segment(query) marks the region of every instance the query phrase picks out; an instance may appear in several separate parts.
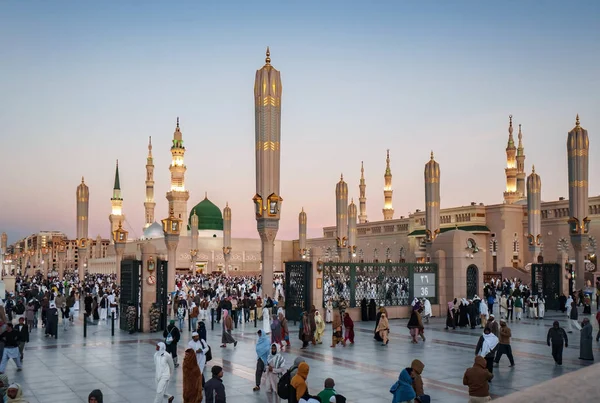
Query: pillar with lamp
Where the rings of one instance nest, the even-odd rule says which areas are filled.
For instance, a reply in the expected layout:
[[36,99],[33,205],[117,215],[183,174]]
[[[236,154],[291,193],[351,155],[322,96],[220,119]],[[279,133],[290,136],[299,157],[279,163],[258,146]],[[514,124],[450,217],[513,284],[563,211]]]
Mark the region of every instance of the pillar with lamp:
[[305,212],[303,206],[298,218],[299,222],[299,254],[301,259],[306,259],[307,249],[306,245],[307,229],[307,216]]
[[588,196],[589,154],[589,143],[588,132],[580,126],[579,116],[577,114],[575,127],[568,134],[567,144],[568,164],[569,196],[569,231],[573,247],[575,251],[575,284],[576,290],[582,290],[585,286],[585,256],[586,252],[585,248],[589,237]]
[[181,221],[179,218],[175,217],[173,208],[170,208],[169,217],[162,220],[165,243],[168,251],[168,267],[167,271],[168,278],[167,282],[168,292],[174,291],[175,287],[176,263],[177,252],[177,248],[179,241]]
[[41,249],[42,258],[41,262],[42,266],[41,269],[41,273],[45,279],[48,274],[48,264],[49,266],[51,248],[50,248],[46,245],[44,245]]
[[117,284],[120,285],[121,283],[121,264],[127,242],[128,232],[122,228],[122,224],[119,220],[118,228],[113,232],[113,240],[115,249],[116,257],[116,264]]
[[232,249],[231,244],[231,226],[232,220],[231,209],[228,205],[228,202],[226,202],[226,206],[223,211],[223,249],[225,275],[229,275],[230,268],[231,254]]
[[89,244],[89,240],[86,238],[77,238],[78,258],[78,276],[80,280],[83,280],[85,274],[85,270],[87,266],[88,248]]
[[357,228],[357,208],[352,198],[350,205],[348,207],[348,243],[349,247],[348,252],[349,259],[351,262],[353,258],[356,257]]

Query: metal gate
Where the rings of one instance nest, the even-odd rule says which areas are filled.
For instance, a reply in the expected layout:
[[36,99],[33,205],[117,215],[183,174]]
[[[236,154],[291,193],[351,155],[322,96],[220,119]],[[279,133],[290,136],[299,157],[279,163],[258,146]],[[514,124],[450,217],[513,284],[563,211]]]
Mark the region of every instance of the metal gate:
[[302,312],[309,310],[310,305],[311,275],[312,270],[312,266],[311,262],[301,261],[296,262],[285,262],[285,308],[286,319],[291,320],[300,321]]
[[160,317],[158,326],[157,330],[162,331],[166,329],[168,313],[167,311],[168,293],[168,261],[158,260],[156,270],[156,303],[160,311]]
[[469,265],[467,269],[466,277],[466,281],[467,299],[472,299],[478,292],[478,270],[477,266],[473,265]]
[[545,306],[546,310],[559,310],[560,281],[561,265],[554,263],[537,264],[537,263],[531,265],[532,281],[531,286],[533,295],[543,296],[545,300]]
[[[130,304],[132,304],[139,309],[140,293],[140,278],[142,262],[137,260],[130,259],[126,259],[121,261],[121,282],[120,305],[119,325],[121,330],[128,331],[127,316],[127,310]],[[136,325],[135,331],[138,330]]]

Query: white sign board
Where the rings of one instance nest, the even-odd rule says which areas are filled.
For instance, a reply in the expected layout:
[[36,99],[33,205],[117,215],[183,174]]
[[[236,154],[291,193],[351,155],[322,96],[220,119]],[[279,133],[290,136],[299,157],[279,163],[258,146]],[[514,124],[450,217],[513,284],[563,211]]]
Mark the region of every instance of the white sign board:
[[419,298],[431,298],[436,297],[436,292],[435,273],[414,273],[413,278],[413,291],[414,297]]

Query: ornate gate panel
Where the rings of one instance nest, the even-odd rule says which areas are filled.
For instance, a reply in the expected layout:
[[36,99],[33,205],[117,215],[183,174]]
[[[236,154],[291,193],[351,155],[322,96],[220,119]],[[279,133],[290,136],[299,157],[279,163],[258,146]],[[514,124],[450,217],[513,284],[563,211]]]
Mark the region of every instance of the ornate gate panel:
[[312,284],[311,281],[312,263],[305,261],[300,261],[296,262],[285,262],[285,302],[286,310],[285,308],[286,319],[290,320],[299,321],[302,313],[310,308],[310,292]]
[[473,265],[469,265],[467,268],[466,279],[467,284],[466,285],[467,295],[467,299],[472,299],[478,292],[478,270],[477,266]]
[[532,276],[532,282],[531,286],[533,295],[543,296],[545,300],[545,306],[546,310],[558,310],[559,306],[561,268],[559,264],[553,263],[536,264],[532,264],[531,270]]
[[[127,319],[126,313],[130,303],[139,309],[140,293],[140,278],[142,262],[137,260],[129,259],[122,260],[120,269],[121,271],[121,287],[119,313],[119,325],[121,330],[128,330]],[[136,325],[136,331],[138,330]]]
[[168,313],[167,311],[168,291],[167,289],[168,285],[168,262],[159,259],[157,262],[156,273],[156,302],[159,308],[161,315],[159,320],[158,331],[166,330]]

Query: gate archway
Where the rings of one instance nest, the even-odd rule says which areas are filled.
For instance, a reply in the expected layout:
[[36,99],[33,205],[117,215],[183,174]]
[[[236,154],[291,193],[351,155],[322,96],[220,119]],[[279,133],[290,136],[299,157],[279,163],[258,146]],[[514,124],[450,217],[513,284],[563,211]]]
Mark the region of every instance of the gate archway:
[[467,284],[466,285],[467,295],[467,299],[472,299],[478,292],[478,267],[474,265],[470,265],[467,267],[466,280]]

